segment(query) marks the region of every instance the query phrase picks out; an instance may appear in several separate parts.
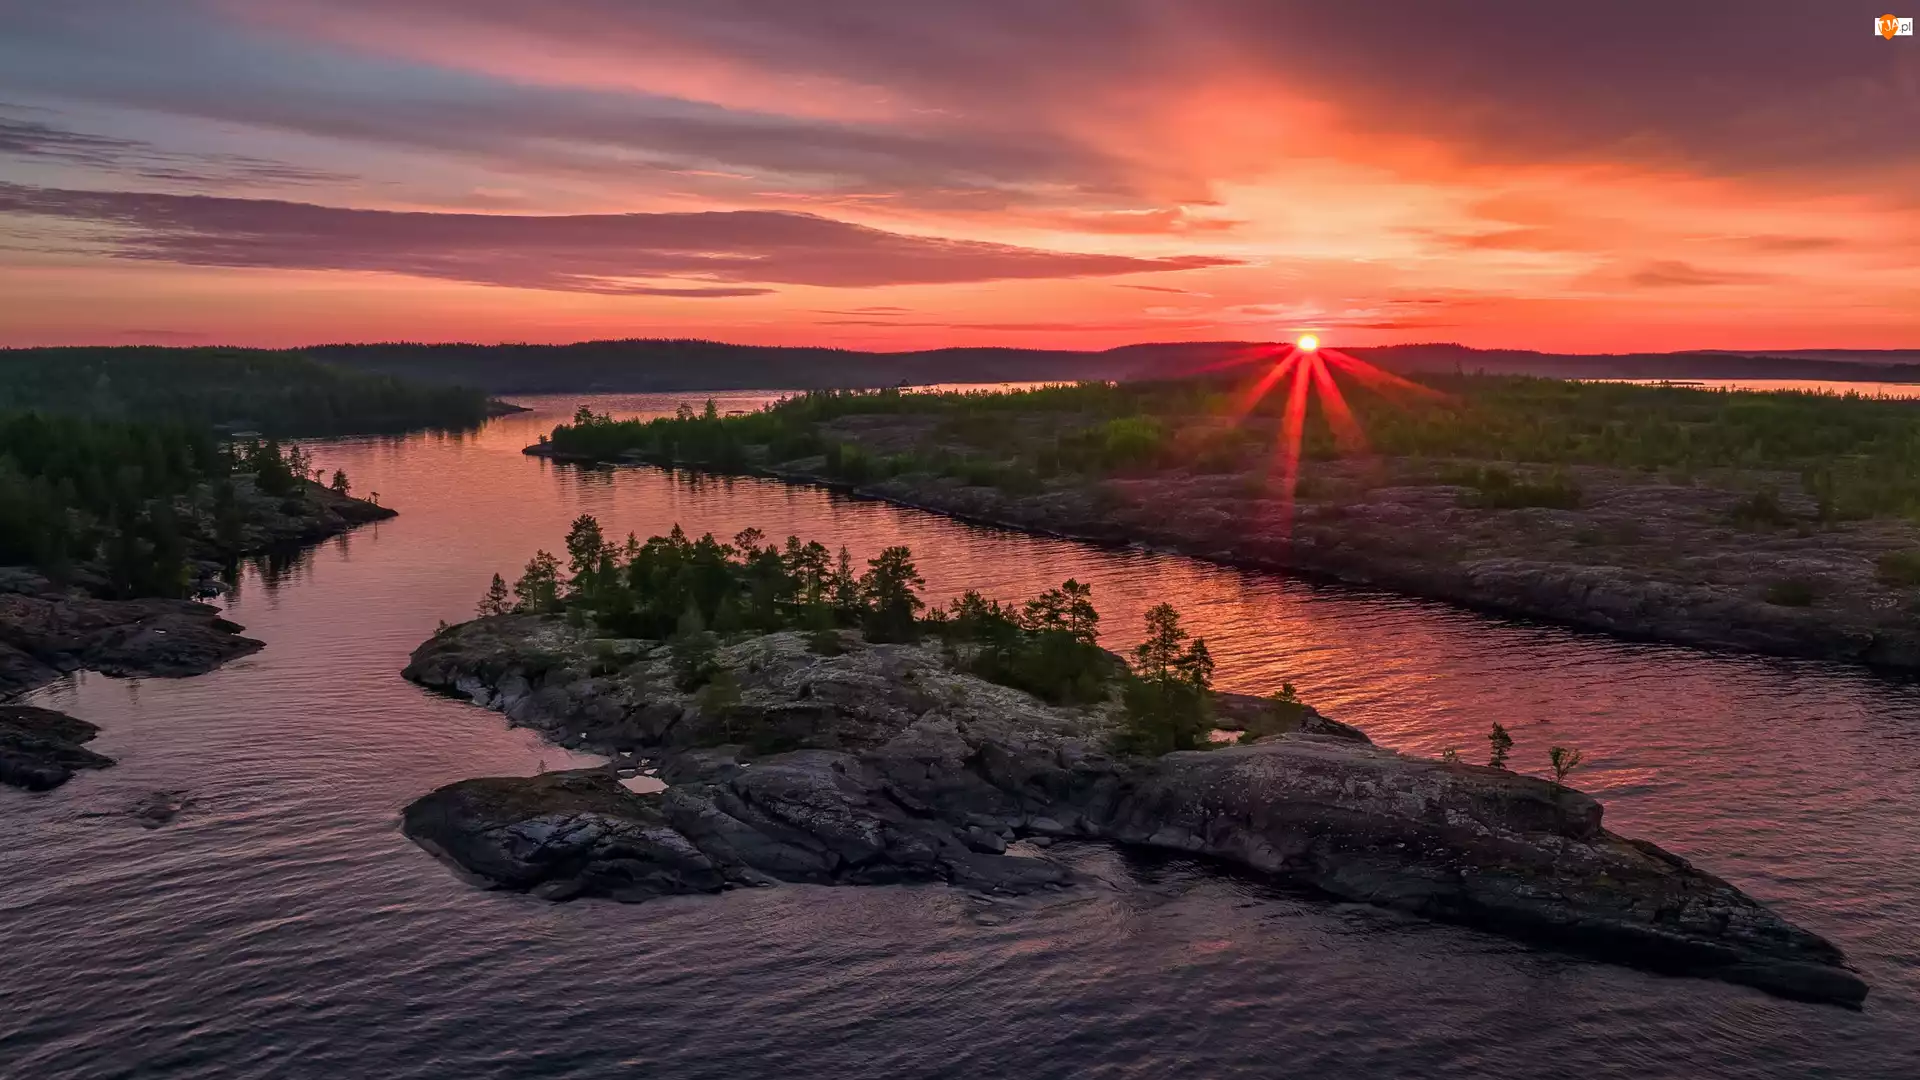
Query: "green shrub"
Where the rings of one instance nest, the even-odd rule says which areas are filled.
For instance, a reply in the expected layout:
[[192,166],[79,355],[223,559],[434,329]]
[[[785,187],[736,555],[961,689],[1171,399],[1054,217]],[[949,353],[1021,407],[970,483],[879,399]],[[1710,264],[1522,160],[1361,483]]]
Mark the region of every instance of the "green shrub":
[[1908,550],[1884,554],[1877,562],[1877,576],[1883,583],[1898,587],[1920,586],[1920,550]]
[[1159,457],[1163,442],[1163,434],[1159,421],[1147,416],[1135,416],[1114,419],[1106,423],[1100,432],[1103,463],[1111,468],[1123,468],[1151,464]]
[[1730,520],[1739,525],[1769,527],[1783,527],[1795,524],[1797,519],[1783,507],[1775,490],[1771,488],[1762,489],[1735,503],[1729,513]]

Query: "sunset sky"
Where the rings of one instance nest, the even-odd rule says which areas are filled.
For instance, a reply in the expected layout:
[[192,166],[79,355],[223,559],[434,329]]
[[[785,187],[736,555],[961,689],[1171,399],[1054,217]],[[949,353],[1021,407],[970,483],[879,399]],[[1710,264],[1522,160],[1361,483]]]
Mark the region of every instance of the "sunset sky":
[[357,340],[553,341],[654,335],[887,349],[986,343],[1084,349],[1141,341],[1281,338],[1312,330],[1341,346],[1427,340],[1572,351],[1920,346],[1920,36],[1885,41],[1869,32],[1883,0],[1508,2],[1187,0],[0,0],[0,344],[207,343],[278,345]]

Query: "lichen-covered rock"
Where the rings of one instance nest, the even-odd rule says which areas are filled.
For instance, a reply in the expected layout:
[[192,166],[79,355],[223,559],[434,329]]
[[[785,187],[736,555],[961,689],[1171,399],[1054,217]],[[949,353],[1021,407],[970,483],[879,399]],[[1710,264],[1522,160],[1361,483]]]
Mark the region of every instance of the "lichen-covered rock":
[[570,745],[612,754],[653,756],[668,789],[654,796],[630,794],[609,770],[460,782],[426,796],[406,809],[406,833],[488,883],[558,897],[602,895],[631,900],[776,880],[842,884],[937,880],[988,891],[1022,892],[1069,882],[1069,871],[1049,858],[1006,854],[1008,838],[1102,840],[1207,856],[1329,894],[1579,949],[1640,966],[1720,977],[1793,997],[1857,1004],[1867,990],[1831,943],[1787,923],[1732,886],[1649,844],[1608,833],[1600,804],[1580,792],[1507,771],[1414,758],[1384,749],[1307,707],[1223,696],[1217,713],[1255,736],[1248,744],[1138,761],[1107,752],[1118,706],[1063,708],[954,670],[938,645],[871,645],[850,634],[839,656],[815,655],[797,633],[770,634],[729,645],[719,655],[738,691],[720,708],[673,685],[666,650],[652,643],[595,641],[558,618],[507,615],[452,627],[418,649],[405,673],[423,685],[467,696]]

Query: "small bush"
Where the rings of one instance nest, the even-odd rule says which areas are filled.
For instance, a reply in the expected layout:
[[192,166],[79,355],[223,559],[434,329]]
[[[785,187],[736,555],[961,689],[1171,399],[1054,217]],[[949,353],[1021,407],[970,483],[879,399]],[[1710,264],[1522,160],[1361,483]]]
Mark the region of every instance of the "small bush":
[[1747,526],[1780,527],[1792,525],[1798,520],[1782,506],[1776,492],[1770,488],[1764,488],[1735,504],[1729,513],[1729,517],[1734,523]]
[[1543,481],[1517,480],[1504,469],[1489,467],[1476,471],[1469,471],[1465,479],[1474,490],[1463,495],[1460,501],[1463,506],[1491,509],[1511,509],[1527,507],[1542,507],[1558,509],[1573,509],[1581,506],[1583,491],[1569,478],[1556,472]]
[[675,683],[682,691],[689,692],[697,690],[706,685],[722,669],[716,654],[717,638],[709,631],[696,629],[676,635],[670,642],[670,661]]
[[1878,560],[1877,575],[1883,583],[1898,587],[1920,586],[1920,549],[1885,554]]
[[1808,607],[1813,605],[1817,598],[1817,589],[1812,583],[1803,579],[1794,578],[1780,580],[1770,583],[1763,594],[1766,602],[1779,606],[1798,607]]

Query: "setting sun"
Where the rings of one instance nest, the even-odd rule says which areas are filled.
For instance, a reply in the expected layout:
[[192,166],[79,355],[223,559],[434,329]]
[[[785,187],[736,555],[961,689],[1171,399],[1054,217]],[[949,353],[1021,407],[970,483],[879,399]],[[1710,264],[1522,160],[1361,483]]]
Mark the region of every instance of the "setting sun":
[[1310,352],[1314,351],[1318,348],[1319,340],[1316,335],[1308,334],[1299,338],[1297,342],[1297,346],[1301,351]]

